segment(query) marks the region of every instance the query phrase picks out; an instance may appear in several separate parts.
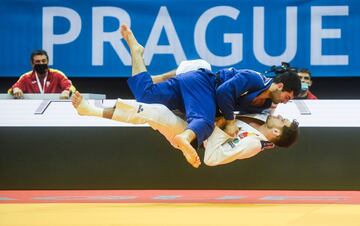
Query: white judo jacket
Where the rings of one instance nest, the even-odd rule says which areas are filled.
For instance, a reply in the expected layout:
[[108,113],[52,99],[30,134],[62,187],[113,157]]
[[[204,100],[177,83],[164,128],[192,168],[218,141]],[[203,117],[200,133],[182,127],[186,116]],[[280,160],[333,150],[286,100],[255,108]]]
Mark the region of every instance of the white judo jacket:
[[232,162],[236,160],[244,159],[252,157],[264,150],[267,149],[273,148],[274,146],[264,135],[257,130],[241,120],[237,120],[237,125],[239,128],[239,133],[235,138],[231,137],[222,130],[216,126],[210,137],[206,140],[205,147],[204,162],[206,165],[213,166],[225,164]]

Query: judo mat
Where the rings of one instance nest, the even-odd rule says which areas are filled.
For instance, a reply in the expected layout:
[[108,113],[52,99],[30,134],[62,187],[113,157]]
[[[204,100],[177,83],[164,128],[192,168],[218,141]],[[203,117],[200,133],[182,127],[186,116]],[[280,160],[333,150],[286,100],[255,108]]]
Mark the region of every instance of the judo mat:
[[9,191],[3,190],[0,194],[0,226],[6,226],[25,225],[29,226],[56,225],[132,225],[136,226],[149,225],[217,225],[221,226],[234,225],[249,225],[256,226],[265,225],[284,226],[317,225],[331,226],[333,225],[356,226],[360,225],[360,191],[298,191],[276,190],[13,190]]

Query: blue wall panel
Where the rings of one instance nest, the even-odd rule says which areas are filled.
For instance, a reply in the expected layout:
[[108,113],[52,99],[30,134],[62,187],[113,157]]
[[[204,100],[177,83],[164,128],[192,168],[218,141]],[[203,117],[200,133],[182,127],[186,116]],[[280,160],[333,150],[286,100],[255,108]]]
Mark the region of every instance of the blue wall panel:
[[332,76],[339,77],[360,76],[360,58],[359,54],[360,36],[360,2],[353,0],[344,1],[336,0],[328,0],[302,1],[296,0],[280,1],[257,1],[252,0],[230,1],[219,0],[203,1],[175,0],[171,1],[139,0],[86,1],[34,0],[1,0],[0,5],[0,77],[18,76],[30,69],[29,56],[32,50],[43,48],[49,52],[52,66],[62,70],[70,77],[129,77],[131,70],[131,62],[129,52],[118,31],[120,24],[129,23],[137,38],[146,48],[144,57],[149,69],[152,73],[160,73],[175,68],[181,60],[199,58],[207,59],[216,70],[222,67],[250,68],[263,72],[272,65],[285,61],[291,62],[292,65],[311,69],[315,77],[325,77]]

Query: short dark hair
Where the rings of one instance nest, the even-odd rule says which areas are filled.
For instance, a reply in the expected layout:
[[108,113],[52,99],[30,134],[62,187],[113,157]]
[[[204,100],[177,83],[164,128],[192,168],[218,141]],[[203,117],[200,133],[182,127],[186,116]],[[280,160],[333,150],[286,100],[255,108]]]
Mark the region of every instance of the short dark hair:
[[309,70],[305,68],[301,68],[296,71],[299,73],[305,73],[309,74],[309,75],[311,79],[312,75],[310,71],[311,70]]
[[291,70],[287,70],[287,71],[277,74],[274,78],[273,82],[276,83],[282,83],[284,84],[283,91],[287,91],[289,92],[293,91],[294,97],[298,96],[301,90],[301,81],[296,71]]
[[282,132],[279,138],[277,139],[273,143],[278,146],[281,147],[289,147],[294,144],[297,140],[299,135],[299,131],[298,122],[295,120],[294,119],[289,127],[285,126],[282,128]]
[[47,52],[44,50],[39,49],[41,50],[36,50],[31,53],[30,61],[33,62],[33,60],[34,56],[39,55],[45,55],[48,61],[49,59]]

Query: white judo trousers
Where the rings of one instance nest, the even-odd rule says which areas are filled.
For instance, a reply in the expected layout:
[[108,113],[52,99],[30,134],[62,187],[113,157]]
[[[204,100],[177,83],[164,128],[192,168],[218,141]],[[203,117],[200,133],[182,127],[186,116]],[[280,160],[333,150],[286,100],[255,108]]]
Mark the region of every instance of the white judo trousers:
[[183,132],[186,128],[187,124],[184,120],[177,116],[170,110],[166,106],[159,104],[149,104],[141,103],[134,101],[126,101],[118,99],[116,103],[116,107],[112,119],[115,120],[135,124],[148,124],[152,128],[159,131],[170,143],[172,145],[176,148],[173,144],[173,138],[177,135]]

